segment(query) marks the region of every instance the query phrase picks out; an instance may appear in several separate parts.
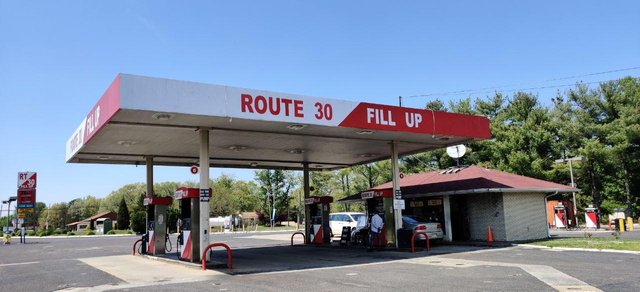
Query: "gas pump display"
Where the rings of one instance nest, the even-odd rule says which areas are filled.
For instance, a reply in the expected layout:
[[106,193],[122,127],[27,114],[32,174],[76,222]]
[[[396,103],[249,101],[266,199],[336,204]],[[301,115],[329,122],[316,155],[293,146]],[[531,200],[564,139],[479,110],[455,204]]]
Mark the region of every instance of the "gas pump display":
[[[185,261],[196,262],[200,260],[199,250],[200,230],[199,221],[200,223],[200,213],[199,209],[200,199],[200,190],[197,188],[190,188],[182,187],[177,189],[174,195],[177,200],[178,200],[180,213],[178,221],[181,223],[179,227],[180,231],[178,237],[177,250],[178,258]],[[209,189],[209,194],[212,194],[211,189]]]
[[330,208],[329,204],[333,202],[333,197],[329,196],[313,196],[305,199],[305,204],[308,205],[310,216],[309,226],[310,230],[309,234],[310,238],[309,242],[317,244],[330,243],[331,239],[330,234],[329,218]]
[[172,204],[172,197],[163,197],[147,196],[144,200],[144,205],[146,208],[147,217],[146,224],[146,232],[143,236],[142,240],[141,253],[148,254],[156,255],[165,253],[166,245],[167,226],[166,225],[166,214],[167,206]]

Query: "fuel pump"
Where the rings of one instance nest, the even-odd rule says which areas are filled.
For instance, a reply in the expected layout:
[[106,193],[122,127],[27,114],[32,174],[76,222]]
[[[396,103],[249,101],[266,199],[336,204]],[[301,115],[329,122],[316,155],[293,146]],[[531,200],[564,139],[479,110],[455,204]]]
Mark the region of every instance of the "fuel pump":
[[305,204],[309,206],[310,218],[309,226],[310,230],[310,243],[318,244],[331,243],[329,219],[330,208],[329,204],[333,202],[333,197],[329,196],[312,196],[305,199]]
[[[194,188],[180,187],[175,191],[174,195],[178,202],[180,213],[178,221],[179,229],[180,230],[177,241],[176,249],[178,257],[181,260],[193,262],[199,262],[200,260],[199,250],[200,234],[200,192],[199,188]],[[209,194],[212,194],[211,189],[209,189]]]
[[554,222],[556,228],[567,228],[566,213],[566,209],[564,205],[561,203],[554,207],[555,218]]
[[[367,222],[371,222],[371,217],[376,213],[380,213],[383,219],[383,225],[381,235],[377,244],[384,245],[387,243],[387,238],[392,239],[394,238],[394,224],[386,224],[394,221],[392,209],[393,199],[393,192],[389,189],[385,189],[383,190],[376,190],[366,191],[361,193],[361,198],[366,201],[366,208],[368,217]],[[365,233],[368,234],[369,230]]]
[[166,223],[167,219],[166,213],[167,207],[172,204],[172,197],[166,197],[146,196],[143,203],[146,208],[147,217],[146,220],[146,232],[143,236],[142,241],[141,252],[145,254],[150,254],[154,255],[161,254],[165,254],[166,245],[167,227]]

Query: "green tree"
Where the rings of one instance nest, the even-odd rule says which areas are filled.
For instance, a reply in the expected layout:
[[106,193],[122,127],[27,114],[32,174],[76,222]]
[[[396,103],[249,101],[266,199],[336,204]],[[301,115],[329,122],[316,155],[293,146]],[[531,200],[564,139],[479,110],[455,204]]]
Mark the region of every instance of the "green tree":
[[275,215],[284,214],[289,210],[291,199],[290,192],[295,185],[296,181],[291,171],[277,170],[259,170],[255,172],[256,180],[258,183],[261,209],[263,214],[266,214],[266,218],[270,218],[271,214],[271,208],[275,207]]
[[122,230],[127,229],[129,228],[130,220],[130,215],[129,210],[126,204],[126,202],[123,196],[120,202],[120,203],[117,214],[118,214],[117,221],[117,223],[118,229]]

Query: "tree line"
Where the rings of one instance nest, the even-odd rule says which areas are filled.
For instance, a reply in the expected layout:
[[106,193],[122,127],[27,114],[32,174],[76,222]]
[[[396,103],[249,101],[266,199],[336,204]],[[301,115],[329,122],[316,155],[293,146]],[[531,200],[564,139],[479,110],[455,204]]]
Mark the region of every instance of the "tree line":
[[[426,103],[425,109],[480,115],[489,117],[492,139],[467,144],[468,154],[459,159],[461,164],[472,164],[568,185],[570,181],[568,164],[554,162],[559,159],[581,156],[584,160],[574,162],[574,179],[581,191],[577,194],[579,211],[591,204],[605,214],[619,208],[626,208],[628,215],[638,214],[640,202],[637,195],[640,187],[640,78],[627,77],[622,79],[602,83],[592,88],[582,84],[542,101],[538,95],[519,91],[510,96],[500,92],[483,98],[467,98],[446,103],[436,98]],[[256,170],[254,181],[242,181],[225,174],[210,181],[213,192],[210,204],[210,216],[223,216],[245,212],[257,212],[263,222],[267,222],[274,208],[276,221],[304,219],[302,176],[301,172],[277,170]],[[67,224],[86,218],[100,211],[122,211],[124,204],[130,217],[128,225],[136,231],[144,230],[144,210],[142,202],[146,187],[144,183],[124,185],[104,198],[88,196],[67,202],[56,203],[49,206],[39,203],[37,213],[39,225],[44,226],[46,213],[51,228],[65,228]],[[331,195],[337,200],[391,180],[391,164],[389,160],[332,171],[317,171],[310,174],[312,195]],[[456,161],[447,156],[444,148],[403,157],[400,166],[402,173],[409,174],[447,168],[456,165]],[[196,182],[164,182],[154,184],[155,194],[161,196],[171,196],[179,186],[196,187]],[[333,211],[362,211],[361,205],[333,204]],[[172,229],[178,216],[177,201],[168,210],[168,224]]]

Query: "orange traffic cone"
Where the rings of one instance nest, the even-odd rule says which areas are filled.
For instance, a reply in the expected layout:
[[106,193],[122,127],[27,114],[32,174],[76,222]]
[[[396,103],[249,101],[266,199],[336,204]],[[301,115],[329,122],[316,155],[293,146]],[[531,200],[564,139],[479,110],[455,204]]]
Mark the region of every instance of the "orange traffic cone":
[[488,229],[487,242],[490,244],[494,241],[493,238],[492,230],[490,226],[488,226]]

